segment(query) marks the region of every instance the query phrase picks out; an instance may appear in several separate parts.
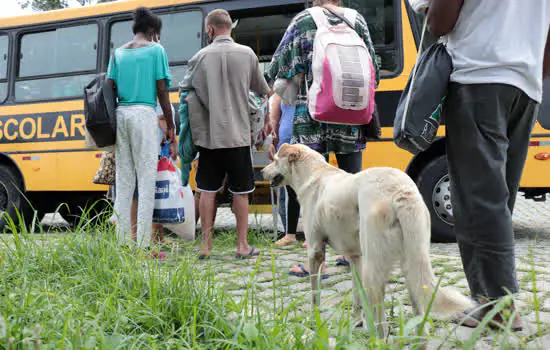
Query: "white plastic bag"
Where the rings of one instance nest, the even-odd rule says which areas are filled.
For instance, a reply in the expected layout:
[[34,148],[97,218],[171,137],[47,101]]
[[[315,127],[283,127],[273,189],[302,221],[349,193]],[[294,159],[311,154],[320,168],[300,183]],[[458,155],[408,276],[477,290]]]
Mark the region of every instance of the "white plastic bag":
[[158,162],[156,181],[155,204],[153,215],[153,222],[161,224],[177,224],[185,222],[185,216],[184,193],[180,175],[178,169],[170,159],[163,157]]
[[185,220],[183,223],[175,224],[165,224],[164,227],[174,233],[179,237],[185,240],[190,241],[194,241],[195,239],[196,222],[195,221],[195,210],[193,193],[190,186],[188,185],[183,187],[184,199],[184,212]]

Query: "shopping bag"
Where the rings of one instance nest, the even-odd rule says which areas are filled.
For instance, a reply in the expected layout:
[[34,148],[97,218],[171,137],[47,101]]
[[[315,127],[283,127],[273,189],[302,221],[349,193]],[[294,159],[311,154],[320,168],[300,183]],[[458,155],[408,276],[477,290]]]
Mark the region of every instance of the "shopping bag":
[[153,222],[160,224],[176,224],[185,222],[185,218],[184,193],[179,170],[169,158],[163,157],[158,162],[156,179],[155,204],[153,215]]
[[194,200],[193,193],[190,186],[188,185],[183,187],[184,199],[184,212],[185,220],[183,223],[175,224],[165,224],[162,226],[175,234],[179,237],[185,240],[190,241],[195,241],[195,232],[196,228]]
[[[398,104],[394,125],[394,140],[397,146],[412,153],[417,154],[429,148],[434,141],[441,121],[442,112],[453,67],[452,60],[443,42],[437,42],[419,54],[415,66]],[[422,47],[426,26],[425,22],[420,45]]]
[[116,168],[115,161],[115,154],[112,152],[108,152],[106,151],[102,153],[100,161],[100,166],[95,175],[92,181],[94,184],[107,185],[113,185],[115,181],[115,172]]

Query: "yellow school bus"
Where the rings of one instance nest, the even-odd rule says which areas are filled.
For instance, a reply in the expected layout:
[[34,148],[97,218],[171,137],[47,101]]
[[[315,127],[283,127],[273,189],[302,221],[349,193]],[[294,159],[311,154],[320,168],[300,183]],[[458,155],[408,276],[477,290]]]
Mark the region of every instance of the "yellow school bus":
[[[39,215],[55,210],[62,202],[73,212],[79,207],[103,197],[108,187],[93,184],[92,179],[99,165],[100,151],[86,149],[84,139],[83,88],[97,74],[106,70],[111,51],[131,39],[131,14],[137,6],[151,7],[163,20],[162,44],[167,49],[174,83],[181,81],[186,71],[187,61],[205,44],[204,17],[211,9],[222,8],[228,10],[235,21],[234,37],[238,43],[250,46],[257,54],[262,65],[267,66],[291,19],[310,4],[305,0],[235,0],[231,1],[155,0],[137,0],[116,2],[81,8],[55,11],[4,19],[0,23],[0,212],[13,216],[16,209],[25,211],[28,198]],[[415,62],[421,18],[413,13],[405,0],[344,0],[345,6],[357,9],[367,20],[381,69],[382,78],[376,97],[383,128],[383,140],[369,143],[364,154],[364,167],[389,166],[405,170],[417,183],[431,211],[433,226],[432,238],[441,241],[454,240],[452,229],[453,221],[443,137],[433,144],[432,148],[416,157],[396,147],[392,139],[393,121],[397,103]],[[550,187],[550,159],[550,133],[541,127],[550,125],[550,117],[545,118],[544,107],[533,132],[530,150],[521,186],[527,197],[542,201]],[[256,152],[254,161],[257,172],[257,189],[252,198],[252,211],[263,211],[269,207],[269,184],[262,180],[259,170],[268,162],[264,154]],[[170,96],[177,110],[179,100],[175,88]],[[440,128],[439,135],[444,137],[444,128]],[[0,219],[0,229],[6,220]]]

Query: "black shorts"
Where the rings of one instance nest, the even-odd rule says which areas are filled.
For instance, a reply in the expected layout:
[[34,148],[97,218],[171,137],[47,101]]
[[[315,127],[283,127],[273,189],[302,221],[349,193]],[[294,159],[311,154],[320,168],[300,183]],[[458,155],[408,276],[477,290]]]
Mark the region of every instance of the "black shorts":
[[199,154],[198,168],[196,176],[197,189],[204,192],[217,192],[223,189],[223,182],[226,175],[229,191],[234,194],[245,194],[253,192],[255,188],[252,161],[251,148],[247,146],[245,147],[218,149],[207,149],[200,147],[198,148]]

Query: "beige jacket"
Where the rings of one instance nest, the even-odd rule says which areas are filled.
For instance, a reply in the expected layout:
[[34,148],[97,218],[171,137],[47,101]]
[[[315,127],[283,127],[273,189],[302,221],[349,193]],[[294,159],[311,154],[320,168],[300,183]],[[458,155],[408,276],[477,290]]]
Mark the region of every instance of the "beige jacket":
[[251,142],[250,115],[248,100],[249,89],[262,96],[268,94],[270,89],[261,71],[257,57],[250,48],[242,45],[236,44],[230,36],[218,36],[213,43],[199,51],[189,62],[189,70],[181,86],[183,90],[194,90],[196,95],[188,99],[190,124],[194,145],[209,149],[231,148],[249,146]]

